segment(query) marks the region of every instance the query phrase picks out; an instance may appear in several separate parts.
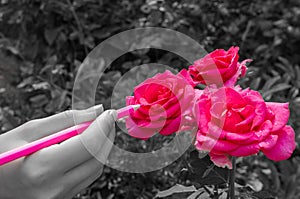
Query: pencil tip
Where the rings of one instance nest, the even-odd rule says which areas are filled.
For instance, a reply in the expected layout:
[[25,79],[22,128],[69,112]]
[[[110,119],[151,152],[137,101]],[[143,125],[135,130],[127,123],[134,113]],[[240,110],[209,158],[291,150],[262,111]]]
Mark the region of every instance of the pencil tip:
[[136,109],[140,108],[141,105],[139,104],[135,104],[137,105],[132,105],[132,107],[134,110],[138,110]]

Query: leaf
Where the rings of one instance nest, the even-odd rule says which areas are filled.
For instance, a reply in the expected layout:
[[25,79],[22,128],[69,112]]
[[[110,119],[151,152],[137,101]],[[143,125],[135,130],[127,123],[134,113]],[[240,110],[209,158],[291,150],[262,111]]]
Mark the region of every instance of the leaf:
[[208,154],[208,152],[204,151],[198,151],[198,157],[201,159],[207,156]]
[[202,192],[204,193],[200,193],[202,194],[195,198],[196,199],[209,199],[210,197],[209,193],[205,192]]
[[299,88],[294,87],[290,89],[289,92],[288,97],[289,99],[293,99],[297,97],[299,93]]
[[254,79],[253,80],[250,85],[250,88],[253,90],[258,90],[260,83],[262,78],[260,77]]
[[274,195],[273,197],[268,191],[262,191],[260,192],[255,193],[255,191],[253,194],[249,195],[251,197],[248,199],[274,199]]
[[290,176],[289,180],[288,180],[285,192],[286,194],[285,198],[289,199],[293,199],[295,197],[293,197],[295,193],[297,186],[298,186],[296,182],[297,176],[298,175],[293,175],[291,176]]
[[205,192],[203,188],[201,188],[199,189],[188,197],[187,199],[197,199],[201,194]]
[[281,77],[279,76],[275,76],[277,77],[272,78],[268,80],[267,80],[262,89],[262,92],[265,92],[269,90],[277,81],[281,79]]
[[178,184],[176,184],[176,185],[172,187],[167,190],[158,192],[156,196],[154,197],[157,198],[163,198],[174,194],[177,193],[194,192],[198,190],[193,186],[185,186]]
[[285,83],[281,83],[279,84],[278,84],[271,89],[267,91],[264,93],[262,93],[263,98],[272,97],[269,95],[271,95],[277,92],[287,89],[291,87],[292,86]]
[[2,121],[3,120],[5,125],[3,126],[7,129],[4,130],[9,130],[13,128],[14,127],[18,126],[19,124],[18,120],[13,116],[13,111],[9,110],[8,106],[7,108],[1,108],[0,111],[3,115]]
[[255,49],[255,53],[259,54],[263,52],[264,52],[269,49],[269,46],[266,44],[264,44],[259,46]]
[[30,100],[31,104],[34,108],[38,108],[43,106],[47,104],[48,104],[49,101],[46,95],[42,94],[38,94],[40,95],[36,95],[30,98],[29,97],[29,102]]
[[201,185],[213,185],[222,184],[226,183],[226,181],[228,173],[228,169],[222,168],[215,166],[214,165],[211,161],[209,156],[203,157],[205,158],[200,159],[198,155],[198,151],[195,150],[190,153],[190,156],[189,161],[191,166],[190,167],[189,177],[192,182],[197,183]]
[[290,66],[292,64],[289,62],[290,61],[286,59],[286,58],[279,56],[278,59],[280,61],[286,66]]
[[56,39],[59,32],[59,29],[46,29],[44,33],[44,36],[47,42],[50,46],[52,45],[55,39]]
[[248,181],[247,185],[248,183],[248,187],[249,186],[256,192],[258,192],[262,190],[263,188],[263,183],[258,179],[253,179],[249,181]]
[[268,162],[268,167],[271,171],[270,173],[272,181],[273,187],[275,192],[279,192],[277,191],[279,190],[281,185],[279,176],[280,174],[277,169],[273,162],[269,161],[271,162]]
[[289,74],[290,74],[290,75],[293,79],[295,78],[295,74],[292,64],[291,65],[290,61],[283,57],[279,56],[278,59],[284,66],[283,69],[285,71]]
[[300,87],[300,68],[297,64],[295,67],[296,77],[296,85],[299,89]]
[[207,177],[209,173],[213,170],[215,165],[213,164],[211,164],[203,174],[202,178],[203,176],[203,178]]

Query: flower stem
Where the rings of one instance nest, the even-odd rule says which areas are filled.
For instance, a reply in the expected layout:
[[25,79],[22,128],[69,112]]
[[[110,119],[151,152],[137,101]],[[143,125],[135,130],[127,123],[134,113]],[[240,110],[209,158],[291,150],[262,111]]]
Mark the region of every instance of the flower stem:
[[236,157],[232,157],[232,170],[229,171],[229,175],[228,178],[229,176],[228,182],[229,180],[229,187],[227,197],[227,199],[235,199],[235,178],[236,162]]

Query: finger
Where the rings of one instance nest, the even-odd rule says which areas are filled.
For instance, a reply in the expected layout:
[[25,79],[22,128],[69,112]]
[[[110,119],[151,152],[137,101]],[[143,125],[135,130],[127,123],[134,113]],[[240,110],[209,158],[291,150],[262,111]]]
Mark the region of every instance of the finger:
[[33,141],[52,134],[57,132],[75,125],[75,123],[77,124],[93,120],[99,115],[103,112],[103,105],[98,105],[85,110],[69,110],[46,118],[33,120],[19,127],[16,132],[23,139],[29,142]]
[[[68,192],[69,197],[70,196],[74,196],[77,192],[78,193],[85,188],[95,181],[102,174],[103,168],[103,162],[95,158],[93,158],[88,161],[69,171],[65,174],[63,180],[64,180],[64,184],[74,184]],[[102,154],[104,159],[107,160],[107,158],[110,152],[113,145],[114,135],[115,135],[115,131],[114,129],[110,132],[109,136],[109,140],[111,140],[111,142],[107,142],[101,151]]]
[[[84,180],[83,180],[73,188],[65,194],[67,194],[68,195],[64,198],[70,199],[74,197],[75,195],[79,193],[90,185],[100,177],[102,173],[103,169],[99,169],[99,171],[93,175],[88,178]],[[102,168],[104,167],[103,165]]]
[[59,144],[53,145],[44,149],[40,151],[40,157],[44,159],[49,163],[48,167],[56,168],[57,172],[65,172],[98,155],[105,143],[109,141],[108,138],[109,133],[114,129],[116,111],[109,110],[103,113],[81,134],[77,136],[71,138]]
[[[103,169],[104,166],[103,165],[99,165],[99,167],[98,167],[96,172],[91,176],[85,179],[83,179],[77,184],[74,183],[74,187],[68,190],[64,190],[66,191],[65,194],[66,196],[64,198],[70,199],[74,197],[75,195],[79,193],[90,185],[101,176]],[[99,164],[99,161],[97,161],[98,163]]]

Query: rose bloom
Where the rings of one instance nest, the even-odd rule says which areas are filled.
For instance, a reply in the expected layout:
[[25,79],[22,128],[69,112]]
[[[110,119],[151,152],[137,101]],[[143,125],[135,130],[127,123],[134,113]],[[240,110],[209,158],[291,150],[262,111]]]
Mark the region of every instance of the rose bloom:
[[245,63],[253,60],[248,59],[243,61],[240,64],[238,61],[239,57],[238,53],[239,49],[238,47],[232,47],[227,51],[223,49],[218,49],[210,53],[204,57],[200,59],[195,61],[193,65],[189,66],[188,70],[184,69],[180,72],[190,83],[193,87],[199,84],[214,84],[218,86],[234,86],[239,77],[245,76],[247,68]]
[[196,115],[199,129],[197,133],[195,145],[198,150],[208,151],[211,159],[217,166],[233,168],[230,160],[231,156],[248,156],[256,154],[261,150],[270,160],[279,161],[288,159],[291,155],[295,148],[295,135],[294,131],[291,127],[286,125],[288,121],[289,115],[288,103],[283,103],[265,102],[258,92],[248,89],[242,90],[240,87],[232,88],[221,87],[220,89],[208,91],[210,89],[205,89],[202,94],[198,99],[196,103]]
[[168,71],[164,72],[146,80],[134,89],[134,96],[127,96],[126,103],[128,105],[140,104],[142,106],[132,113],[126,120],[126,126],[130,135],[137,138],[143,139],[147,139],[158,132],[163,135],[167,135],[184,130],[187,130],[189,121],[185,116],[192,116],[192,111],[194,100],[194,88],[180,75],[175,75]]

